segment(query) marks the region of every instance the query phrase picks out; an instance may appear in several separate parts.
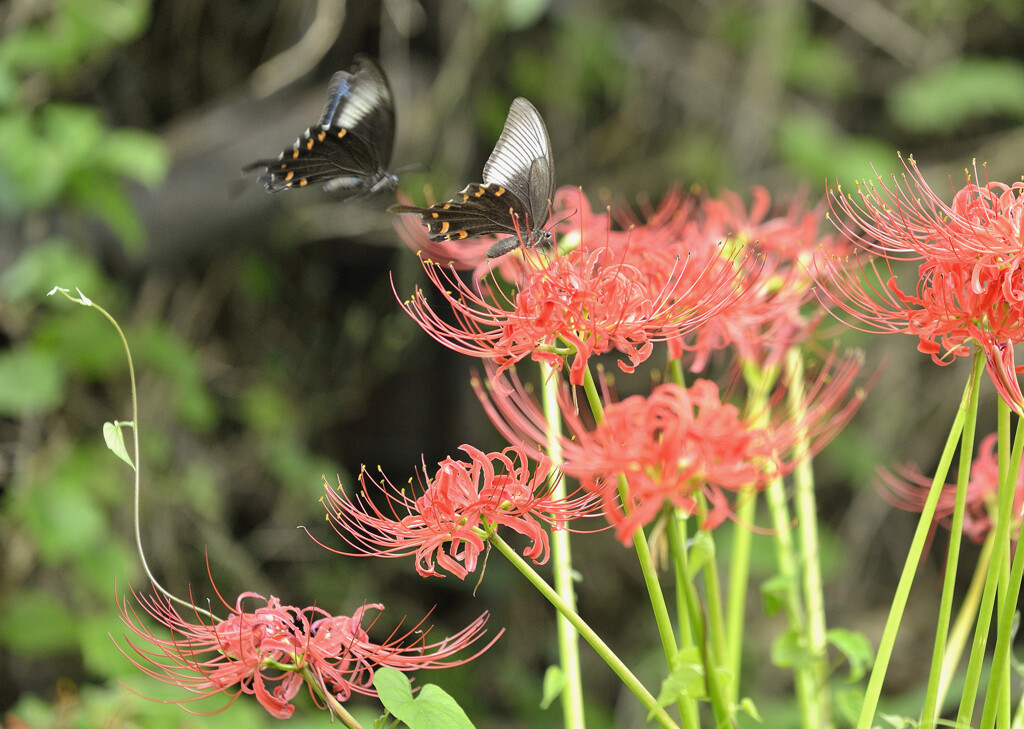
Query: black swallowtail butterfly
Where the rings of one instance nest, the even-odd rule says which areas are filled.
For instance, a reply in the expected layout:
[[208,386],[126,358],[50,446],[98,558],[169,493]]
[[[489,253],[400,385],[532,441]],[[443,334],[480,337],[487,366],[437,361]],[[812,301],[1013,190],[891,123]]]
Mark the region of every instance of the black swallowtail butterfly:
[[291,149],[283,151],[276,160],[260,160],[243,167],[243,173],[263,167],[265,171],[259,179],[271,193],[291,188],[323,183],[326,190],[334,192],[373,193],[385,188],[397,187],[397,177],[388,171],[393,144],[395,120],[392,93],[381,67],[367,55],[359,54],[350,72],[340,71],[332,76],[328,89],[328,99],[317,126],[308,128]]
[[551,241],[551,232],[543,229],[548,219],[548,207],[553,196],[555,183],[553,159],[550,142],[544,122],[534,106],[520,96],[512,102],[503,130],[483,170],[483,184],[472,183],[460,192],[457,198],[425,208],[403,205],[390,206],[390,213],[419,214],[427,226],[430,239],[435,242],[454,240],[489,234],[507,234],[511,237],[498,240],[485,254],[489,259],[501,256],[520,246],[520,237],[530,247]]

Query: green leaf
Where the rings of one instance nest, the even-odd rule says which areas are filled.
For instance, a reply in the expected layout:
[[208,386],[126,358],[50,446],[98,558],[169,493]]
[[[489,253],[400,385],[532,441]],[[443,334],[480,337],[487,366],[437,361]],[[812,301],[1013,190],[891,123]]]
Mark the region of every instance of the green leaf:
[[0,214],[15,217],[22,215],[26,210],[40,209],[55,202],[63,189],[70,167],[61,156],[61,150],[55,148],[34,129],[29,113],[0,114],[0,193]]
[[48,563],[55,564],[84,557],[110,537],[108,519],[98,503],[96,496],[88,491],[86,476],[78,474],[62,474],[61,478],[50,478],[47,482],[33,485],[23,491],[18,506],[26,525],[36,538],[38,554]]
[[896,85],[888,95],[888,106],[892,119],[910,132],[950,133],[972,120],[995,115],[1004,115],[1016,119],[1024,119],[1024,66],[1019,61],[984,58],[964,58],[938,68],[932,69]]
[[108,171],[131,178],[151,188],[160,183],[166,176],[170,161],[168,151],[160,138],[148,133],[131,129],[118,129],[110,132],[100,147],[98,156]]
[[120,180],[108,175],[98,175],[94,170],[80,172],[73,176],[69,183],[67,197],[70,202],[82,210],[93,214],[105,223],[129,251],[140,252],[145,239],[145,230],[138,213],[127,194]]
[[535,24],[547,10],[551,0],[471,0],[471,4],[481,13],[493,17],[499,16],[504,25],[505,29],[511,31],[522,30]]
[[110,610],[97,615],[89,616],[79,621],[79,638],[84,664],[91,674],[106,677],[113,677],[132,672],[131,667],[113,644],[111,636],[118,636],[127,631],[126,627],[117,616],[116,611]]
[[657,699],[658,705],[664,707],[675,703],[682,699],[704,699],[707,695],[704,679],[705,671],[703,661],[697,648],[691,647],[678,653],[670,674],[662,683]]
[[792,669],[807,666],[811,658],[802,635],[798,631],[790,629],[779,636],[772,643],[771,651],[772,663],[781,668],[788,668]]
[[133,422],[126,422],[114,421],[103,423],[103,434],[104,440],[107,446],[115,455],[126,463],[135,471],[135,466],[126,449],[122,427],[134,428]]
[[895,729],[914,729],[919,726],[919,722],[914,718],[892,714],[885,713],[880,711],[878,714],[881,719]]
[[[93,260],[79,253],[67,239],[56,237],[38,243],[26,249],[11,266],[0,274],[0,294],[15,302],[31,300],[37,301],[57,283],[73,289],[78,287],[91,293],[101,293],[108,290],[103,277]],[[65,302],[62,296],[57,299]]]
[[688,568],[691,579],[697,576],[704,565],[714,558],[715,554],[715,546],[714,541],[709,532],[701,529],[688,541]]
[[0,49],[0,62],[13,69],[54,72],[70,67],[79,59],[76,50],[67,40],[67,33],[58,28],[48,27],[27,27],[12,32],[4,36]]
[[436,686],[429,684],[422,687],[417,696],[413,697],[408,679],[402,672],[384,666],[374,674],[374,684],[381,702],[392,715],[406,724],[412,729],[473,729],[472,723],[451,696]]
[[63,370],[56,356],[26,346],[0,353],[0,414],[24,417],[28,415],[48,413],[56,409],[64,399],[64,379]]
[[763,724],[763,720],[755,704],[752,699],[748,697],[745,697],[739,701],[739,709],[748,715],[756,721]]
[[77,643],[78,632],[76,627],[77,619],[54,594],[41,590],[22,590],[7,597],[0,613],[0,641],[11,651],[30,657],[50,655],[74,648]]
[[897,169],[898,159],[895,149],[879,140],[868,137],[849,136],[823,116],[811,113],[792,114],[782,120],[778,126],[776,143],[780,156],[797,171],[813,180],[834,182],[837,178],[842,185],[851,187],[856,179],[875,178],[876,172],[884,179]]
[[788,591],[792,583],[792,578],[788,578],[782,575],[776,575],[762,582],[760,590],[763,608],[766,615],[770,616],[774,615],[786,605],[787,599]]
[[787,61],[786,76],[788,81],[798,88],[806,89],[828,99],[841,99],[855,89],[861,75],[852,62],[849,54],[834,40],[820,36],[803,38],[790,47]]
[[566,678],[564,673],[560,666],[556,665],[552,665],[547,668],[544,676],[542,698],[540,704],[540,708],[545,709],[549,708],[554,701],[561,695],[565,688],[566,684]]
[[122,44],[135,39],[145,30],[149,17],[149,0],[65,0],[62,9],[63,14],[72,28],[79,47],[88,52]]
[[867,637],[858,632],[839,628],[834,628],[827,631],[826,635],[828,642],[843,654],[850,666],[849,682],[855,682],[860,680],[874,661],[875,654]]
[[859,715],[864,702],[864,690],[854,687],[848,687],[835,691],[835,697],[836,705],[840,716],[851,726],[855,726],[859,718]]

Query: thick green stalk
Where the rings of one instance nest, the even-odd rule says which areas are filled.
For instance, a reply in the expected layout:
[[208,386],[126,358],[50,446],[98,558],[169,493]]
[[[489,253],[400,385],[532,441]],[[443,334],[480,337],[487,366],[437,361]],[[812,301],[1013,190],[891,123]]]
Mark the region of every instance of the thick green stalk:
[[747,593],[750,577],[750,561],[753,533],[748,526],[755,521],[758,496],[754,488],[746,487],[738,495],[735,522],[732,526],[732,546],[729,564],[728,600],[725,617],[726,633],[727,664],[734,678],[731,687],[730,695],[734,701],[738,700],[740,687],[739,679],[742,668],[742,658],[743,638],[746,633],[747,623],[746,609],[747,605]]
[[[750,560],[752,541],[752,531],[747,527],[754,523],[758,498],[755,490],[750,487],[742,489],[738,497],[729,569],[729,585],[725,621],[726,628],[725,641],[729,668],[733,676],[730,694],[734,703],[739,697],[743,639],[746,632],[746,614],[747,592],[750,580]],[[768,394],[778,375],[777,368],[765,371],[750,364],[744,368],[744,374],[749,390],[746,413],[765,424],[768,418]]]
[[963,428],[972,387],[968,382],[949,433],[927,498],[906,558],[902,574],[897,587],[869,679],[856,729],[869,729],[872,724],[898,631],[906,606],[911,588],[931,527],[939,497]]
[[[727,630],[724,616],[721,586],[721,582],[718,569],[716,553],[714,549],[704,568],[705,595],[707,606],[708,632],[708,642],[715,664],[728,666]],[[738,684],[739,680],[739,673],[732,673],[732,685]],[[702,521],[707,517],[702,508],[700,515]],[[730,698],[734,692],[729,691]]]
[[672,540],[673,560],[676,565],[679,584],[681,588],[689,617],[689,624],[692,630],[703,661],[705,683],[715,719],[716,729],[732,725],[732,705],[726,692],[719,679],[719,662],[715,659],[711,638],[708,633],[705,617],[694,582],[694,577],[689,568],[685,535],[683,531],[685,523],[682,519],[674,518],[669,527],[675,533],[670,537]]
[[[773,539],[778,572],[785,586],[784,608],[789,630],[806,640],[807,624],[800,588],[796,554],[791,533],[791,518],[786,500],[784,480],[778,478],[769,483],[765,493],[773,528]],[[813,662],[800,662],[792,667],[802,728],[807,729],[818,729],[822,727],[819,709],[815,694],[816,683]]]
[[362,725],[348,711],[342,703],[337,700],[336,696],[326,689],[322,683],[323,679],[318,675],[306,663],[299,672],[309,687],[323,700],[332,716],[337,715],[343,724],[350,729],[363,729]]
[[[578,636],[570,621],[560,614],[556,621],[559,649],[560,665],[565,681],[562,697],[563,718],[565,729],[584,729],[585,719]],[[541,369],[543,407],[546,420],[548,441],[547,446],[548,455],[556,467],[562,462],[561,445],[562,424],[558,400],[559,374],[549,366],[542,364]],[[573,578],[570,532],[564,529],[551,531],[553,583],[558,594],[571,611],[576,612],[576,600]],[[564,479],[553,472],[551,477],[555,480],[553,496],[558,499],[565,498],[567,490]]]
[[530,565],[496,534],[491,534],[488,541],[518,569],[557,610],[570,621],[581,637],[588,642],[630,691],[634,693],[660,725],[669,729],[679,729],[678,725],[658,703],[656,699],[598,635],[561,597]]
[[990,530],[985,540],[969,587],[952,628],[942,666],[938,692],[937,706],[942,706],[955,672],[960,662],[967,639],[977,618],[983,589],[986,581],[986,575],[993,551],[995,531]]
[[[687,525],[686,518],[674,510],[667,531],[676,582],[676,594],[679,629],[680,648],[684,651],[695,646],[695,626],[699,627],[701,636],[700,641],[703,646],[703,616],[698,606],[690,606],[687,587],[691,580],[686,553]],[[695,699],[690,698],[680,702],[681,714],[685,729],[698,729],[700,725],[699,714]]]
[[957,726],[970,726],[981,675],[998,585],[1008,559],[1010,519],[1002,515],[1011,515],[1016,487],[1016,477],[1024,444],[1024,421],[1019,418],[1011,455],[1009,443],[1009,411],[1000,400],[999,407],[999,445],[998,449],[999,471],[998,507],[995,517],[995,530],[993,553],[988,566],[975,632],[957,719]]
[[979,401],[978,392],[984,360],[980,351],[976,349],[972,363],[971,386],[968,410],[961,440],[956,493],[943,585],[928,683],[921,718],[922,729],[933,729],[938,718],[942,669],[947,647],[948,634],[953,608],[953,602],[966,505],[967,492],[973,455]]
[[[633,536],[633,542],[648,593],[662,645],[670,670],[675,667],[678,653],[678,645],[670,614],[643,529],[638,527]],[[603,417],[603,405],[591,372],[588,367],[584,373],[584,390],[595,418],[599,423]],[[620,478],[619,491],[622,498],[623,508],[628,510],[628,486],[623,478]],[[680,705],[680,710],[683,716],[687,716],[687,711]]]
[[[985,698],[980,729],[991,729],[999,712],[1003,727],[1009,725],[1009,687],[1007,683],[1010,669],[1010,644],[1014,631],[1014,621],[1024,568],[1024,550],[1017,548],[1014,553],[1008,582],[1003,578],[1005,587],[1001,589],[996,645],[993,651],[991,672]],[[1006,499],[999,498],[998,528],[1005,526],[1008,534],[1009,523],[1016,518],[1013,508],[1013,495],[1015,491],[1024,441],[1022,437],[1022,419],[1018,419],[1018,426],[1013,449],[1005,476],[1005,489],[1001,471],[1000,478],[1000,492],[1009,494]],[[1010,544],[996,536],[996,550],[1003,546],[1008,550]],[[999,403],[1001,410],[1007,406],[1001,399]],[[1021,544],[1021,534],[1018,532],[1017,545]],[[1024,520],[1021,520],[1020,531],[1024,531]]]
[[[815,708],[804,716],[804,726],[831,729],[834,725],[831,707],[831,696],[827,681],[829,673],[826,619],[817,526],[818,521],[813,470],[808,450],[809,444],[806,431],[802,431],[794,449],[793,456],[797,464],[793,474],[794,498],[797,522],[805,615],[804,631],[810,662],[809,671]],[[787,398],[792,417],[798,422],[802,422],[805,411],[804,362],[800,348],[794,347],[787,352],[786,366],[789,389]]]

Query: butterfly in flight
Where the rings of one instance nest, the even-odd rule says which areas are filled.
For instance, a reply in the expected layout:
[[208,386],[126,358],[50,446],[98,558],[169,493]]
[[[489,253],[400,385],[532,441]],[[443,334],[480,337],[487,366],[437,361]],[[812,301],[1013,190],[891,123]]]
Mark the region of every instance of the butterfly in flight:
[[242,168],[245,173],[262,167],[266,170],[259,178],[269,192],[274,192],[321,183],[330,192],[373,193],[385,188],[396,189],[397,177],[388,170],[393,146],[395,119],[392,92],[381,67],[368,56],[359,53],[351,70],[334,73],[329,84],[327,101],[319,122],[306,130],[302,137],[273,160],[258,160]]
[[406,205],[393,205],[387,209],[392,213],[420,215],[432,242],[448,241],[489,234],[506,234],[511,237],[499,239],[486,253],[487,258],[497,258],[524,244],[528,247],[550,243],[551,231],[544,230],[555,185],[554,166],[549,137],[544,122],[535,107],[521,96],[512,102],[503,130],[483,170],[483,182],[470,184],[451,200],[424,208]]

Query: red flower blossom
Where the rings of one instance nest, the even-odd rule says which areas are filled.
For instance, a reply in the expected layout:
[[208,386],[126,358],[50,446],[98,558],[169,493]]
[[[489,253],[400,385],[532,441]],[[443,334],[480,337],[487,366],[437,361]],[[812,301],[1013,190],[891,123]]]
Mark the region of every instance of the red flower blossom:
[[[690,367],[695,373],[703,370],[712,354],[733,346],[743,359],[775,365],[790,346],[808,337],[820,320],[820,314],[805,316],[800,307],[811,297],[812,281],[809,271],[812,261],[821,256],[844,254],[849,247],[837,236],[820,236],[821,212],[805,210],[796,202],[781,217],[769,217],[771,200],[764,188],[753,188],[754,202],[748,214],[738,194],[723,190],[719,198],[683,197],[677,189],[669,192],[657,209],[645,211],[646,220],[639,219],[624,209],[597,216],[591,213],[582,195],[578,195],[579,231],[567,225],[564,240],[578,239],[584,247],[600,240],[618,259],[639,269],[651,287],[662,286],[675,260],[716,261],[716,265],[733,266],[734,299],[685,336],[669,339],[669,355],[674,358],[688,351],[693,357]],[[556,206],[568,207],[574,197],[571,191],[560,190],[556,197]],[[757,256],[722,257],[748,246],[756,248]],[[624,231],[612,231],[610,220],[613,215]]]
[[[328,694],[341,703],[355,693],[376,696],[372,683],[376,667],[389,666],[403,671],[453,666],[470,661],[492,645],[493,641],[472,656],[456,660],[453,656],[481,638],[487,618],[486,613],[461,631],[443,641],[428,644],[419,625],[399,636],[396,631],[382,644],[372,642],[360,622],[367,610],[384,610],[383,604],[362,605],[352,616],[333,616],[318,607],[299,608],[282,605],[276,597],[265,598],[249,591],[238,596],[227,619],[212,619],[206,611],[193,606],[194,621],[184,618],[164,595],[143,596],[131,591],[134,599],[144,611],[170,632],[170,637],[160,637],[150,629],[129,599],[118,599],[120,617],[134,637],[125,638],[134,655],[121,651],[143,673],[198,695],[175,703],[185,704],[221,693],[231,696],[221,711],[243,694],[253,695],[274,718],[289,718],[295,710],[291,702],[305,682],[316,702]],[[261,606],[248,609],[244,603],[254,601]]]
[[[416,557],[416,568],[421,576],[442,576],[437,566],[461,579],[475,570],[489,532],[504,525],[532,540],[524,555],[539,563],[546,562],[549,552],[548,536],[542,525],[564,529],[570,520],[592,514],[595,500],[586,496],[558,500],[552,496],[553,484],[548,478],[551,461],[539,455],[537,469],[531,474],[527,457],[522,448],[511,447],[499,452],[485,453],[468,445],[462,446],[470,461],[443,460],[418,497],[412,498],[385,478],[379,483],[361,473],[361,493],[352,498],[340,487],[336,490],[328,486],[325,504],[333,528],[355,551],[331,551],[352,556]],[[378,507],[367,492],[368,483],[377,489],[389,504],[385,510]]]
[[[1024,183],[1009,185],[990,181],[983,185],[967,182],[947,207],[930,188],[911,158],[901,179],[894,177],[891,188],[881,181],[858,186],[859,202],[840,193],[832,196],[833,207],[843,214],[837,224],[862,248],[876,257],[872,261],[854,266],[837,258],[819,262],[817,274],[823,288],[822,295],[859,323],[858,328],[879,333],[904,333],[919,337],[919,348],[941,366],[971,352],[971,342],[985,350],[989,375],[1003,399],[1019,413],[1024,413],[1012,348],[1024,338],[1024,284],[1021,222],[1024,218]],[[919,261],[917,273],[904,285],[893,267],[893,261]]]
[[428,277],[455,313],[456,324],[451,324],[431,307],[420,289],[404,307],[429,336],[453,350],[498,362],[499,374],[526,356],[559,369],[570,356],[569,380],[574,384],[582,384],[589,357],[616,349],[628,357],[617,364],[628,373],[649,356],[654,342],[676,339],[702,324],[735,299],[735,270],[719,252],[710,257],[682,256],[658,271],[663,283],[653,288],[648,277],[634,265],[615,261],[608,249],[580,249],[556,256],[544,265],[540,256],[531,257],[539,266],[526,265],[521,286],[511,299],[483,279],[467,286],[453,270],[423,263]]
[[[855,356],[837,363],[830,359],[808,389],[800,416],[782,412],[764,427],[757,425],[759,414],[744,419],[735,407],[722,401],[716,384],[700,379],[688,388],[672,384],[659,385],[649,397],[635,396],[605,406],[602,422],[589,427],[577,413],[577,407],[564,392],[559,404],[570,435],[562,440],[563,472],[580,480],[582,487],[600,497],[606,518],[615,526],[620,540],[627,544],[635,530],[651,522],[666,503],[693,514],[699,493],[705,495],[711,507],[702,528],[714,528],[732,513],[725,493],[749,486],[757,489],[791,470],[799,460],[819,451],[845,424],[864,397],[863,390],[847,397],[861,363]],[[485,389],[478,380],[473,385],[492,422],[506,438],[528,449],[540,449],[546,441],[547,425],[544,413],[515,376],[508,387]],[[798,442],[807,444],[807,451],[793,452]],[[785,393],[780,389],[772,402],[777,406]],[[625,494],[619,492],[620,478],[625,480]]]
[[[963,531],[973,542],[982,543],[993,525],[990,514],[995,511],[998,487],[997,434],[990,434],[981,441],[977,456],[973,459],[967,489]],[[897,468],[897,473],[884,470],[879,472],[878,488],[882,496],[893,505],[908,511],[921,512],[931,488],[931,479],[922,475],[918,469],[909,466]],[[950,529],[956,496],[956,484],[945,484],[940,493],[935,513],[936,522]],[[1019,520],[1024,512],[1024,469],[1019,470],[1013,504],[1013,512]],[[1011,533],[1016,534],[1017,525],[1011,525]]]

